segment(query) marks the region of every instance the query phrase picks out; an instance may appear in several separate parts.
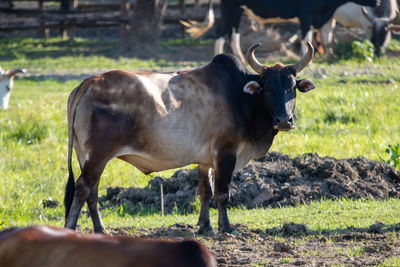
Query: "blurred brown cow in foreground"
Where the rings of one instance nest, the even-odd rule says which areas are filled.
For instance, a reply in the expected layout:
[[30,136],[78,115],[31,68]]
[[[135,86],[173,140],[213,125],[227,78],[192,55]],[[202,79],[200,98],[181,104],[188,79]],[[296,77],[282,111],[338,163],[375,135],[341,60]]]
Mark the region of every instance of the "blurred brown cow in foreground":
[[124,236],[111,236],[96,234],[87,234],[77,233],[71,230],[47,226],[32,226],[24,228],[13,228],[0,232],[0,267],[89,267],[93,266],[100,267],[110,266],[115,267],[126,267],[139,266],[143,267],[158,266],[172,266],[179,267],[189,266],[194,267],[199,266],[211,267],[216,265],[216,261],[206,247],[199,242],[192,240],[181,241],[141,239]]

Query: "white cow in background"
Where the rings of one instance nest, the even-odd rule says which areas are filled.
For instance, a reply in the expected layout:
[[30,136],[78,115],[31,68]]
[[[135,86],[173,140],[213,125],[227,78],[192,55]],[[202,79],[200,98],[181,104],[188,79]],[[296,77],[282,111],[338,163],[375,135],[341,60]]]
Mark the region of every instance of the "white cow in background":
[[391,37],[391,32],[398,34],[400,33],[400,26],[393,24],[397,17],[399,11],[397,1],[395,0],[382,0],[380,5],[377,7],[363,7],[357,4],[350,2],[343,5],[338,8],[331,19],[320,29],[322,42],[324,46],[329,45],[332,41],[332,34],[337,22],[347,28],[357,27],[362,29],[366,34],[373,44],[375,48],[375,55],[380,56],[381,48],[387,46]]
[[24,69],[19,69],[3,70],[0,66],[0,109],[7,109],[13,85],[14,76],[19,73],[24,73],[27,71]]

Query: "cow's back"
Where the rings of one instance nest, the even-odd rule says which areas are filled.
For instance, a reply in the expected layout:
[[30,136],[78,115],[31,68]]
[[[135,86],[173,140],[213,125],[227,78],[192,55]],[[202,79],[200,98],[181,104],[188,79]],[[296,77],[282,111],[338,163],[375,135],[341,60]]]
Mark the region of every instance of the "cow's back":
[[196,241],[173,241],[151,240],[121,236],[116,237],[100,235],[92,235],[76,233],[68,229],[57,228],[44,226],[33,226],[25,228],[14,229],[5,233],[0,233],[0,267],[65,267],[69,266],[80,267],[94,266],[99,267],[128,267],[137,266],[144,267],[167,266],[202,266],[206,267],[216,266],[215,260],[208,250],[200,243]]

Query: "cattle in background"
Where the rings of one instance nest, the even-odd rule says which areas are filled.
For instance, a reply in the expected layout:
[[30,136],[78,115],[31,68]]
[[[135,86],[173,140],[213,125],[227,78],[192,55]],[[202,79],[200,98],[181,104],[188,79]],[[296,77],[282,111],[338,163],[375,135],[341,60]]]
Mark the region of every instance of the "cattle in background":
[[148,267],[169,266],[184,267],[188,266],[199,267],[217,267],[215,259],[205,246],[198,241],[190,240],[182,241],[142,239],[125,236],[107,236],[95,234],[81,234],[68,229],[45,226],[32,226],[24,228],[14,228],[0,232],[0,267],[95,267]]
[[[350,1],[361,5],[372,6],[377,6],[379,0],[285,0],[221,0],[220,6],[221,12],[221,16],[220,21],[217,27],[217,39],[214,49],[215,54],[222,53],[225,40],[224,38],[228,36],[233,53],[238,56],[244,63],[244,57],[240,47],[240,35],[238,31],[241,15],[245,9],[252,18],[261,23],[291,22],[295,21],[299,21],[301,29],[302,43],[302,54],[306,52],[306,45],[307,41],[311,41],[312,35],[311,28],[320,29],[332,16],[335,10],[341,5]],[[196,30],[197,26],[192,23],[187,31],[193,36],[199,37]],[[210,23],[204,22],[199,24],[199,31],[204,32],[204,25],[210,25]]]
[[332,41],[333,31],[337,22],[343,26],[348,28],[359,27],[367,34],[374,46],[376,55],[379,56],[381,52],[381,48],[387,46],[391,37],[391,32],[398,34],[400,33],[400,25],[396,25],[392,24],[396,19],[399,11],[397,1],[395,0],[383,0],[379,6],[374,8],[370,7],[364,8],[362,6],[352,3],[348,3],[341,6],[336,10],[332,18],[320,29],[322,41],[325,46],[329,45]]
[[7,109],[8,107],[10,97],[12,88],[13,88],[14,76],[18,74],[19,73],[24,73],[27,71],[24,69],[19,69],[3,70],[0,66],[0,109]]
[[[273,142],[274,136],[280,131],[287,131],[294,128],[294,114],[296,89],[306,92],[314,88],[314,84],[308,80],[296,80],[296,76],[313,58],[313,46],[309,43],[307,53],[294,65],[284,66],[280,64],[270,67],[261,65],[254,56],[254,50],[260,43],[250,47],[246,56],[250,65],[257,74],[253,74],[235,56],[222,54],[217,56],[208,64],[195,70],[173,73],[155,73],[139,71],[128,72],[117,70],[88,78],[72,91],[68,101],[68,165],[69,175],[65,195],[66,227],[75,229],[82,205],[87,202],[94,226],[95,232],[105,232],[98,208],[98,188],[100,177],[108,161],[114,158],[118,158],[131,164],[145,174],[185,166],[189,164],[198,164],[201,208],[199,220],[200,233],[213,232],[209,218],[209,207],[211,198],[214,192],[218,207],[218,224],[220,232],[233,232],[227,216],[227,205],[232,174],[248,163],[251,159],[264,156]],[[81,169],[81,174],[75,184],[71,163],[72,151],[74,147]]]

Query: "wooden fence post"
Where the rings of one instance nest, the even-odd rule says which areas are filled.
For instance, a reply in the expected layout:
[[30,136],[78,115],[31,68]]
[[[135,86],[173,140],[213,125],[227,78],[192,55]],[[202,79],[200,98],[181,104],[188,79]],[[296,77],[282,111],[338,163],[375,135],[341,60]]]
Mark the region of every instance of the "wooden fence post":
[[[71,10],[70,9],[70,0],[61,0],[60,10],[65,11]],[[64,28],[64,24],[62,21],[61,26],[61,33],[62,37],[64,40],[68,38],[68,30],[65,26]]]
[[[41,18],[40,19],[40,24],[39,33],[41,37],[46,39],[49,38],[50,34],[50,29],[46,27],[46,23],[45,19]],[[44,5],[43,0],[39,0],[38,3],[39,9],[40,11],[44,11]]]
[[[185,11],[185,0],[179,0],[179,7],[181,16],[183,16]],[[185,37],[185,28],[181,23],[180,27],[181,33],[181,38],[184,39]]]
[[164,216],[164,196],[163,189],[163,185],[164,184],[160,183],[160,187],[161,201],[161,215]]
[[[129,29],[129,24],[126,23],[128,22],[122,21],[120,24],[120,42],[121,44],[125,42],[127,40],[127,36]],[[125,20],[126,19],[128,18],[128,11],[129,5],[128,0],[120,0],[120,17]]]

